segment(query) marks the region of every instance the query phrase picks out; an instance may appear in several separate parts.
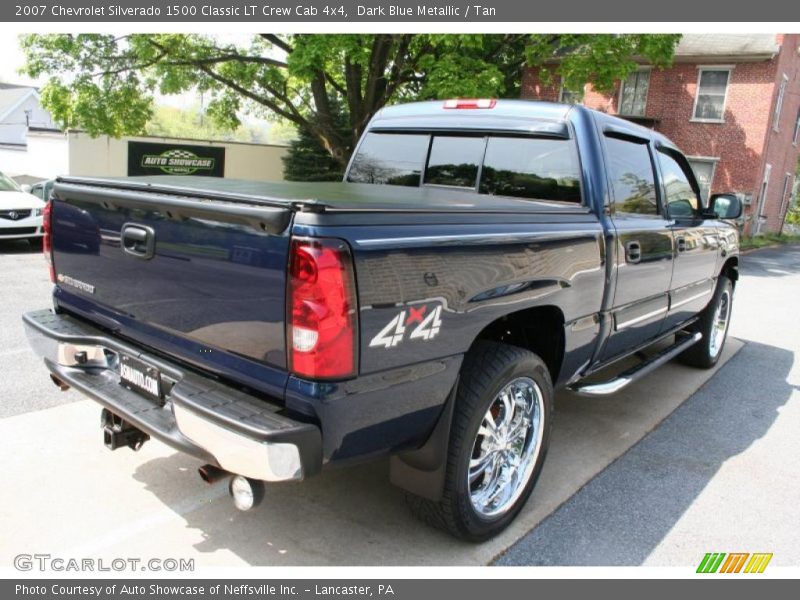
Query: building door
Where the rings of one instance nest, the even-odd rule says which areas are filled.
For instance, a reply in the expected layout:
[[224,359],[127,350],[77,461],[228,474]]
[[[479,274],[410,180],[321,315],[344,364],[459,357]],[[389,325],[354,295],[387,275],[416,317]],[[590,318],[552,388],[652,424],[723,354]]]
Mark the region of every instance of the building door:
[[672,273],[673,257],[673,243],[672,234],[659,202],[652,151],[647,140],[628,135],[622,136],[606,133],[605,140],[611,204],[611,215],[617,234],[616,263],[616,284],[612,309],[612,331],[600,354],[600,360],[610,359],[655,337],[661,330],[661,326],[668,309],[668,292]]

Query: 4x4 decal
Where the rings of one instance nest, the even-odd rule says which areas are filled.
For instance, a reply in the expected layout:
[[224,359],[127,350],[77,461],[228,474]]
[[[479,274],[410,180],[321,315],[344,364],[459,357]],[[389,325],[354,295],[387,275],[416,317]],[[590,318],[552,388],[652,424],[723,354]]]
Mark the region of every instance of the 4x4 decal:
[[402,310],[394,317],[386,325],[370,342],[369,346],[389,348],[395,347],[405,339],[406,331],[410,330],[409,339],[421,339],[427,341],[433,339],[439,332],[441,325],[441,316],[442,306],[438,305],[433,310],[426,314],[428,308],[427,304],[414,307],[409,307],[408,311]]

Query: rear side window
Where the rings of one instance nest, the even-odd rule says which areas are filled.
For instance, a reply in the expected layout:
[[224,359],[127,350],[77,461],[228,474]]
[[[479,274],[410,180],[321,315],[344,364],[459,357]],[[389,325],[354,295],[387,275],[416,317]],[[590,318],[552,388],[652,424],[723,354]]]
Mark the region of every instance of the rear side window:
[[347,180],[356,183],[384,184],[416,187],[420,185],[420,181],[429,143],[429,135],[367,133],[349,170]]
[[493,137],[488,139],[479,190],[481,193],[506,196],[580,203],[581,199],[580,184],[580,168],[574,143],[570,140],[538,138],[515,138]]
[[634,142],[613,137],[606,137],[606,142],[608,161],[608,170],[612,191],[615,212],[654,215],[658,215],[658,206],[655,179],[651,155],[647,144]]
[[482,160],[486,142],[484,137],[475,137],[435,136],[433,139],[425,177],[426,184],[471,188],[475,188],[477,181],[478,170]]

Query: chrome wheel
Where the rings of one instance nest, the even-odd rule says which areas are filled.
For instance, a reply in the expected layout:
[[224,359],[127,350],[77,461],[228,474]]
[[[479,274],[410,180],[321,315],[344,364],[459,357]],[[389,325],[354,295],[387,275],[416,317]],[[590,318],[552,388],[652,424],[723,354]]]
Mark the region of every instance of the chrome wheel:
[[474,443],[468,470],[468,486],[472,507],[482,517],[491,518],[500,516],[512,508],[523,492],[532,475],[540,451],[544,427],[544,400],[540,387],[529,377],[519,377],[510,382],[499,392],[490,405],[481,422]]
[[714,314],[713,318],[709,343],[709,354],[714,359],[720,352],[726,337],[729,320],[731,304],[730,299],[730,293],[726,290],[720,297],[717,307]]

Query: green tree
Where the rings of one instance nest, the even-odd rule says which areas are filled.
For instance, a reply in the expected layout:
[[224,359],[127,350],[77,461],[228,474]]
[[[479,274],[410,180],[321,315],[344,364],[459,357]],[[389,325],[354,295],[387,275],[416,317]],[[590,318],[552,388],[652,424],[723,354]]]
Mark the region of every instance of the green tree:
[[[800,226],[800,197],[799,199],[800,193],[798,193],[793,199],[787,211],[785,222],[795,226]],[[796,170],[796,175],[795,180],[800,182],[800,159],[798,159]]]
[[[575,89],[589,80],[600,90],[607,90],[634,69],[638,57],[660,66],[669,64],[680,35],[642,34],[601,35],[595,34],[543,35],[507,34],[395,34],[293,35],[259,34],[245,43],[223,43],[213,36],[189,34],[32,34],[21,37],[26,60],[24,72],[33,78],[50,77],[42,91],[42,103],[64,127],[80,127],[92,134],[120,135],[141,133],[151,116],[154,94],[175,94],[196,90],[211,98],[206,111],[217,123],[235,128],[243,110],[257,110],[286,120],[309,133],[342,167],[371,117],[384,105],[400,101],[452,97],[518,96],[522,68],[525,64],[545,66],[563,76],[566,86]],[[340,106],[348,127],[343,131],[337,127],[336,107]]]
[[283,173],[285,179],[291,181],[338,181],[342,179],[344,170],[341,164],[334,159],[329,153],[325,151],[314,136],[303,127],[298,132],[297,138],[290,143],[289,152],[283,157],[284,169]]

